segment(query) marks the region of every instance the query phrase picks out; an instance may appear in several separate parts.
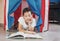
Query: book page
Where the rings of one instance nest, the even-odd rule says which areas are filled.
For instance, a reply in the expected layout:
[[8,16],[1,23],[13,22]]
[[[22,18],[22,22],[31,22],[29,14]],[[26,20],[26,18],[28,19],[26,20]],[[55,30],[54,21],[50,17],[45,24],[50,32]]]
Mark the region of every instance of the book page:
[[22,35],[23,37],[24,33],[22,32],[18,32],[11,34],[9,37],[9,38],[12,37],[19,35]]
[[42,38],[42,36],[38,35],[40,34],[34,33],[35,34],[24,33],[24,37],[27,38]]

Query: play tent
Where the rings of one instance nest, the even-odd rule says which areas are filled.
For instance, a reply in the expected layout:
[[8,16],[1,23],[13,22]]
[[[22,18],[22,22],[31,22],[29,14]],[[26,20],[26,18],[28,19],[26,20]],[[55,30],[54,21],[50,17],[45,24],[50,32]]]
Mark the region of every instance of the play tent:
[[5,30],[9,30],[13,24],[17,22],[18,18],[22,15],[22,6],[23,2],[22,4],[23,1],[27,2],[27,3],[29,7],[32,11],[34,13],[33,16],[34,17],[38,16],[36,17],[38,17],[37,22],[37,23],[36,27],[39,32],[45,31],[48,30],[49,26],[48,28],[48,19],[49,5],[49,0],[4,0],[4,4],[5,2],[4,7],[4,28]]

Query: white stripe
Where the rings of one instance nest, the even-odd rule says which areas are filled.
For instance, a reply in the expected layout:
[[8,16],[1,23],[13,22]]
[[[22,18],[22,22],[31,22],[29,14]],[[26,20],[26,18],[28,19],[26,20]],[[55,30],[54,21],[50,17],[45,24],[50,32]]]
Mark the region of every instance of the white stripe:
[[46,31],[48,27],[47,28],[48,24],[48,17],[49,5],[49,0],[45,0],[45,17],[44,24],[43,31]]
[[8,12],[9,0],[6,0],[6,30],[8,30]]

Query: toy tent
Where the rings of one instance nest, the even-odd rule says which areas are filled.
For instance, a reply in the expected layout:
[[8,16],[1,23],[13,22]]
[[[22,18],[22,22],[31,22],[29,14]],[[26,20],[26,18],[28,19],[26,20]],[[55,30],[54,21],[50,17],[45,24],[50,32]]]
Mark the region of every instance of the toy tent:
[[33,16],[35,19],[37,15],[38,19],[37,20],[37,26],[36,27],[39,32],[45,31],[48,30],[49,26],[48,28],[48,19],[49,5],[49,0],[4,0],[4,28],[5,30],[9,30],[14,23],[16,23],[19,17],[22,16],[22,7],[23,9],[25,5],[26,8],[28,3],[28,7],[32,10],[33,14],[34,12]]

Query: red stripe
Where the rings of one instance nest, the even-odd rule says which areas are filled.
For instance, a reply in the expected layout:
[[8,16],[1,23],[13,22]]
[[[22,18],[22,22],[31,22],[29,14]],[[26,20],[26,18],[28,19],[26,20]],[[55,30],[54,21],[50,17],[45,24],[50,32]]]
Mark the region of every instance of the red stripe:
[[22,0],[25,1],[27,0]]
[[6,0],[3,2],[5,2],[4,5],[4,31],[6,28]]
[[21,5],[20,3],[20,5],[14,13],[14,17],[15,19],[14,23],[16,23],[18,19],[21,15],[21,7],[22,9]]
[[40,27],[40,32],[42,32],[44,25],[45,13],[45,0],[42,0],[42,7],[41,11],[42,21],[43,21],[41,26]]
[[33,18],[36,18],[34,12],[33,14]]

